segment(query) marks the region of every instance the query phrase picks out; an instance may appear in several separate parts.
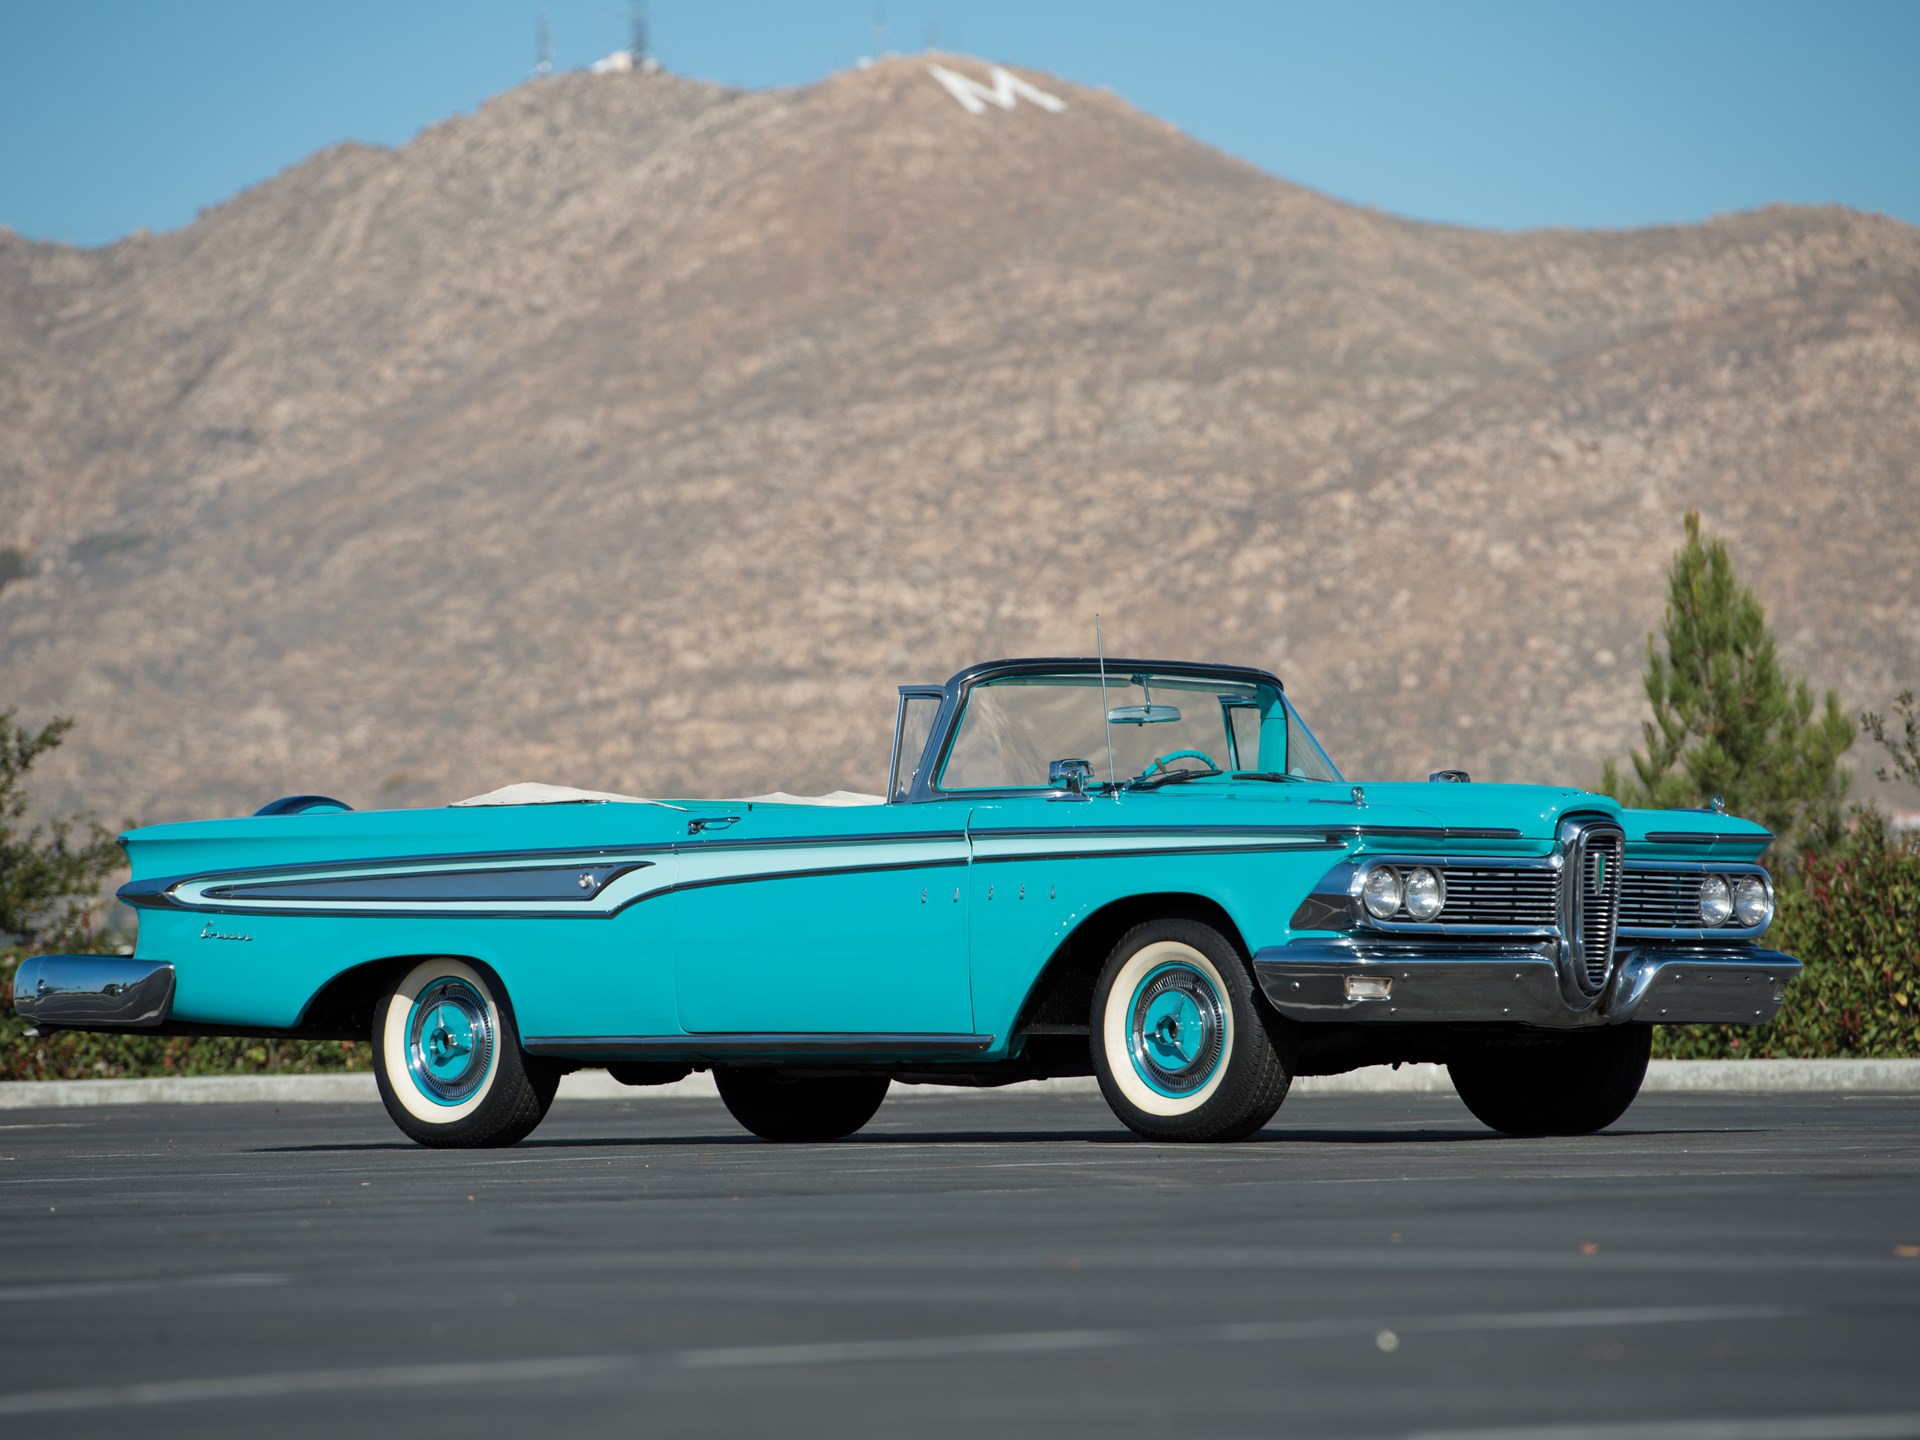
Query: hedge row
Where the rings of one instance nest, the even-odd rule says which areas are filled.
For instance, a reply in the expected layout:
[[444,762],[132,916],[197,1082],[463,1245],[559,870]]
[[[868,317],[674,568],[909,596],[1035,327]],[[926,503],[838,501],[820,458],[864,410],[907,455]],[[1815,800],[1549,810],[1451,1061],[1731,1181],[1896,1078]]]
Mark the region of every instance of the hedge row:
[[1920,1058],[1920,835],[1892,836],[1878,816],[1868,812],[1832,852],[1805,855],[1797,871],[1778,880],[1779,913],[1766,943],[1800,958],[1806,967],[1777,1019],[1764,1027],[1663,1027],[1656,1035],[1654,1055],[1669,1058]]
[[[1892,837],[1869,815],[1834,852],[1811,856],[1779,885],[1779,915],[1767,942],[1801,958],[1807,967],[1778,1019],[1764,1027],[1661,1027],[1655,1038],[1655,1055],[1664,1058],[1875,1058],[1920,1056],[1920,836]],[[11,1006],[13,975],[20,953],[0,951],[0,1080],[110,1078],[180,1075],[336,1072],[369,1069],[370,1047],[352,1042],[306,1042],[232,1038],[156,1038],[67,1033],[30,1039]]]

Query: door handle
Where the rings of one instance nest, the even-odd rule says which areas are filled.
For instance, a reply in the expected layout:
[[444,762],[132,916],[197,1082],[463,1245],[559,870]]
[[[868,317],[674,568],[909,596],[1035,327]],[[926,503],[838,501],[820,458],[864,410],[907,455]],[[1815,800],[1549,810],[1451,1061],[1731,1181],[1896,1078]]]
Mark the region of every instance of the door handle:
[[727,816],[697,817],[688,822],[688,835],[697,835],[709,829],[724,829],[738,822],[742,817],[738,815],[728,815]]

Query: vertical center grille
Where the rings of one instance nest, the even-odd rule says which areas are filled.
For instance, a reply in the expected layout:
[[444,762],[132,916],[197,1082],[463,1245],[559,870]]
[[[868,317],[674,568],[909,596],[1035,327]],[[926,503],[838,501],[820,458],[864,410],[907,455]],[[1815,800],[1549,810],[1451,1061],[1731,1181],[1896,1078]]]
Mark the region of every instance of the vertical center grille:
[[1567,865],[1563,873],[1565,975],[1584,996],[1596,996],[1604,989],[1612,971],[1624,875],[1624,835],[1619,827],[1605,820],[1565,821],[1561,832],[1567,846]]

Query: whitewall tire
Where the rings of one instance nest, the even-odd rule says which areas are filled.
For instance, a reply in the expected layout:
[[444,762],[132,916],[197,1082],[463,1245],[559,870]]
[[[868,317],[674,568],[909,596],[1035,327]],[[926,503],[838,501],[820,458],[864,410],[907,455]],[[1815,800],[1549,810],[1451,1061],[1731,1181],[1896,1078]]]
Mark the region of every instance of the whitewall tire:
[[559,1066],[523,1054],[502,987],[491,974],[461,959],[437,958],[414,964],[394,985],[376,1010],[373,1039],[376,1077],[388,1114],[407,1135],[425,1145],[454,1149],[515,1144],[540,1123],[558,1087]]
[[1130,1128],[1149,1138],[1214,1141],[1242,1138],[1262,1128],[1284,1099],[1290,1080],[1270,1038],[1248,970],[1231,943],[1216,929],[1198,921],[1168,918],[1136,926],[1117,943],[1095,984],[1090,1025],[1095,1073],[1111,1109]]

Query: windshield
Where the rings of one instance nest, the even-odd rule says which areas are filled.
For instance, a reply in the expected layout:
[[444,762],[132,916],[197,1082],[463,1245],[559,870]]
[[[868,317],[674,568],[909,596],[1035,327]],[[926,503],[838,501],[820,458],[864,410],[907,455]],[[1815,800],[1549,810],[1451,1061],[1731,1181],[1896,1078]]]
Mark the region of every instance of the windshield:
[[977,684],[970,690],[937,784],[943,791],[1054,788],[1049,769],[1055,760],[1087,760],[1098,780],[1109,778],[1108,739],[1112,745],[1111,778],[1119,783],[1155,784],[1177,775],[1197,781],[1219,774],[1252,773],[1267,778],[1339,780],[1338,773],[1275,687],[1233,679],[1130,673],[1110,673],[1103,692],[1098,674],[1017,675]]

